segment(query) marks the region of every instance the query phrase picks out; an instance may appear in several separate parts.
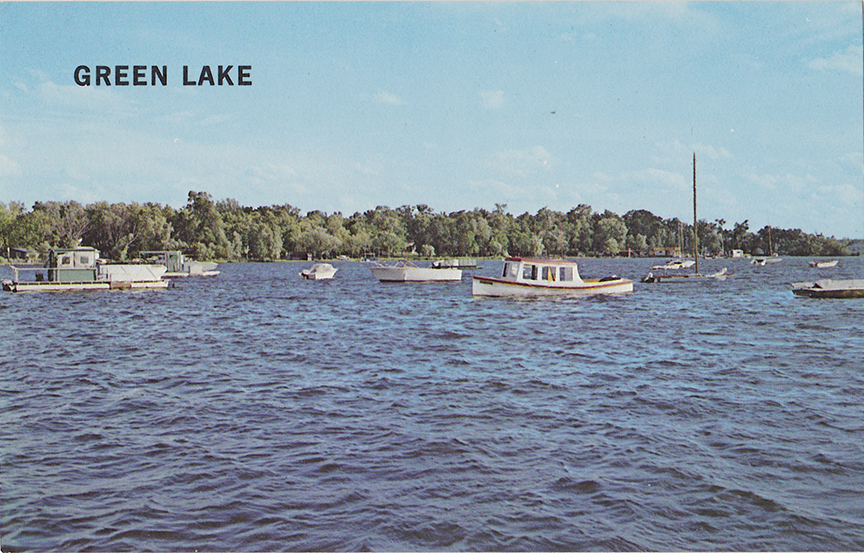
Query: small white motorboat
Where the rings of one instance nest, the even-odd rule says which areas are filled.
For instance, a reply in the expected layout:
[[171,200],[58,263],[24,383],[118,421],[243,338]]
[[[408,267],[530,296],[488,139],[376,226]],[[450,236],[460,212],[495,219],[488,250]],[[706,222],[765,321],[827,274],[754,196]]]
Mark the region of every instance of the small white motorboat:
[[472,290],[473,296],[583,296],[603,294],[615,294],[633,292],[633,282],[613,275],[605,278],[583,280],[579,275],[577,263],[569,260],[534,259],[511,257],[505,260],[503,271],[501,277],[473,276]]
[[314,263],[312,266],[302,270],[298,275],[308,280],[325,280],[333,278],[338,269],[327,263]]
[[774,256],[764,257],[756,257],[751,259],[750,264],[758,266],[764,266],[767,264],[771,264],[780,263],[782,260],[782,258],[776,256],[776,253]]
[[810,268],[830,268],[834,267],[838,264],[838,260],[821,260],[817,261],[813,261],[809,262]]
[[382,282],[415,282],[438,281],[460,281],[462,277],[462,273],[461,269],[455,268],[445,268],[419,267],[407,260],[401,260],[391,265],[387,265],[375,262],[370,267],[371,272]]
[[687,260],[678,258],[671,260],[662,265],[656,265],[651,267],[651,270],[679,270],[685,268],[689,268],[695,264],[695,260]]

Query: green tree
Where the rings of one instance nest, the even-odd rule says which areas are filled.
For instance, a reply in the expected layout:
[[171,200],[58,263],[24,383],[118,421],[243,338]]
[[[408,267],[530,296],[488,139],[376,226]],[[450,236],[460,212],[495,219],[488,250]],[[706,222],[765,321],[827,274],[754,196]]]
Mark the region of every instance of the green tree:
[[595,228],[594,239],[594,251],[606,255],[617,255],[626,242],[627,230],[626,225],[621,217],[608,210],[601,215],[597,215],[594,227]]

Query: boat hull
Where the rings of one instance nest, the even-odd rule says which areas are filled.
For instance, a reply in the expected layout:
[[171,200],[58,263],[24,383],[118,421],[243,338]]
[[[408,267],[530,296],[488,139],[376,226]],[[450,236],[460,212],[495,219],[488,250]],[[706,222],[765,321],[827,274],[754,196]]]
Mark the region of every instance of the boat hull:
[[3,290],[11,292],[51,292],[74,291],[101,290],[126,289],[166,289],[170,283],[166,280],[137,282],[135,281],[120,281],[110,282],[106,281],[96,282],[92,281],[86,282],[15,282],[7,280],[3,282]]
[[333,278],[338,269],[328,264],[316,264],[309,268],[305,269],[299,273],[299,276],[307,280],[328,280]]
[[438,269],[433,268],[402,266],[403,267],[370,267],[370,269],[379,281],[384,282],[414,282],[445,281],[449,282],[456,281],[461,281],[462,273],[461,269],[449,268]]
[[658,274],[650,273],[642,279],[642,283],[659,283],[663,282],[670,283],[686,283],[703,282],[709,280],[716,280],[723,281],[728,277],[732,276],[725,268],[716,273],[708,275],[698,274],[700,273],[672,274],[660,273]]
[[220,275],[220,271],[186,271],[184,272],[166,272],[162,278],[170,279],[173,278],[178,278],[195,277],[199,276],[204,277],[212,277]]
[[584,296],[628,293],[633,291],[633,282],[625,279],[603,280],[583,280],[581,284],[550,284],[532,283],[520,281],[510,281],[491,277],[475,276],[472,283],[472,295],[477,296],[500,297],[530,297],[553,296]]
[[827,279],[814,282],[800,283],[793,283],[792,288],[793,294],[798,296],[814,298],[821,298],[844,299],[864,298],[864,279],[840,280],[831,280]]
[[[163,289],[168,287],[169,281],[161,279],[166,272],[166,267],[162,265],[145,265],[103,264],[94,269],[85,269],[79,270],[74,273],[79,278],[66,278],[42,280],[17,280],[18,269],[14,269],[16,277],[14,280],[6,279],[2,282],[3,290],[11,292],[48,292],[94,290],[141,289]],[[55,270],[55,274],[60,272]]]

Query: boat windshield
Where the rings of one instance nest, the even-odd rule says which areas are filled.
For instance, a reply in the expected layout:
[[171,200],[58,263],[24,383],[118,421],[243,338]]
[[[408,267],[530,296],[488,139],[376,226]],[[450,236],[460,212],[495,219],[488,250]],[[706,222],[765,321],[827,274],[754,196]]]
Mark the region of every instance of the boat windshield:
[[504,266],[502,277],[505,278],[511,278],[516,279],[518,276],[518,263],[514,263],[506,262]]

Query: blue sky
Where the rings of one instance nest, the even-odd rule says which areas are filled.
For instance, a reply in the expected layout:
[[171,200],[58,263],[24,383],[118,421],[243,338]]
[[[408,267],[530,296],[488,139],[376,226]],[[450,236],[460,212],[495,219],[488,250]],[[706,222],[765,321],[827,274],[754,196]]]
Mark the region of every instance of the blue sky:
[[[581,203],[620,214],[643,208],[663,217],[692,218],[692,152],[696,152],[700,219],[750,222],[753,231],[767,224],[842,237],[864,237],[864,135],[862,107],[862,6],[860,2],[715,2],[120,2],[0,2],[0,201],[156,202],[181,207],[191,189],[253,206],[289,203],[305,211],[354,213],[383,205],[425,204],[444,212],[505,204],[512,214],[544,208],[565,211]],[[77,86],[73,78],[76,66],[167,65],[168,86]],[[182,86],[183,65],[197,78],[203,65],[251,65],[252,86]]]

